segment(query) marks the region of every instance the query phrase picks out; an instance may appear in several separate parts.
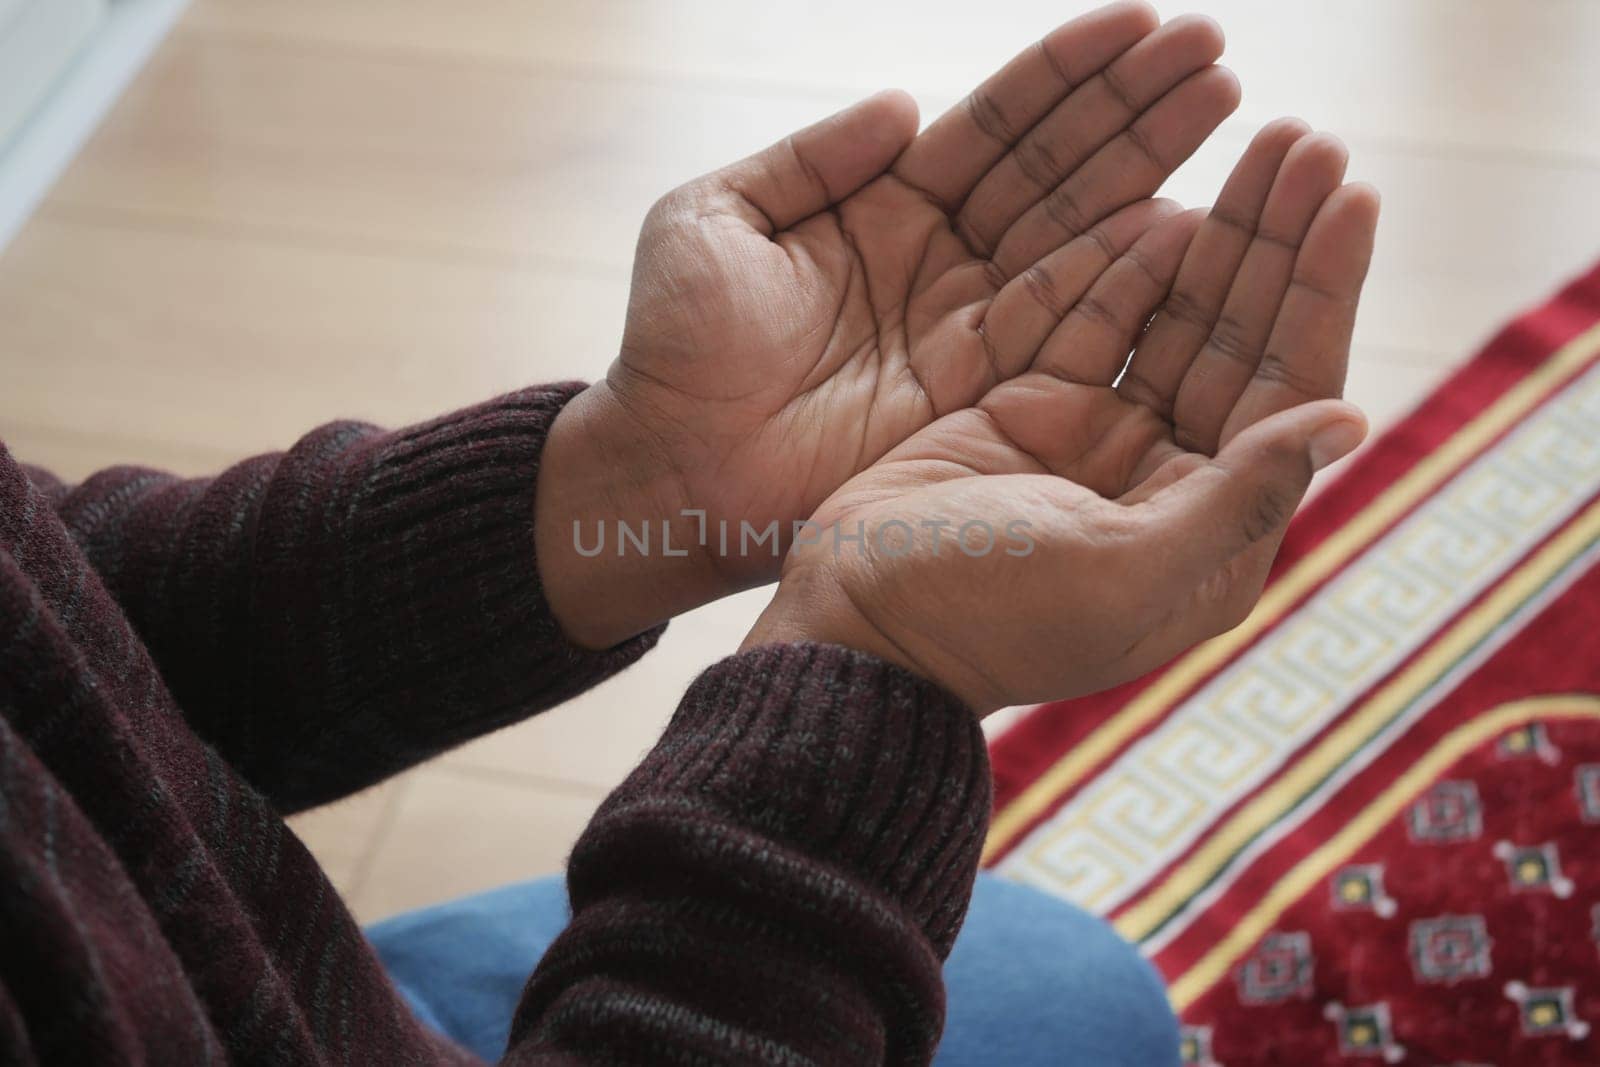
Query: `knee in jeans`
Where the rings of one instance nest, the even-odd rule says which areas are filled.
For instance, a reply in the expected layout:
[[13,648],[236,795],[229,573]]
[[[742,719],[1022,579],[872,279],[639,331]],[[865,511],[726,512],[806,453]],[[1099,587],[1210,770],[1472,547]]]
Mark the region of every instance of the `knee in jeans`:
[[[1080,1062],[1109,1067],[1176,1067],[1178,1060],[1178,1025],[1156,970],[1105,922],[1042,892],[986,876],[980,878],[969,918],[946,972],[950,983],[950,1055],[939,1063],[985,1062],[968,1051],[993,1041],[1011,1050],[1004,1061],[1018,1064]],[[982,1033],[985,1041],[966,1041]],[[965,1038],[952,1032],[966,1028]]]

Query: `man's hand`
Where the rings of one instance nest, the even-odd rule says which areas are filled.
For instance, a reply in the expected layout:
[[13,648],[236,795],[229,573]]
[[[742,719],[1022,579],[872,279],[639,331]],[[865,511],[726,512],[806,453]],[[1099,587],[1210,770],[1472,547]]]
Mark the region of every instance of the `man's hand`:
[[776,597],[746,644],[807,639],[845,644],[878,654],[944,684],[983,713],[1008,704],[1076,696],[1132,679],[1241,620],[1257,600],[1278,543],[1314,472],[1353,450],[1366,431],[1361,413],[1340,400],[1356,307],[1372,248],[1379,201],[1370,186],[1341,186],[1346,156],[1338,141],[1286,120],[1269,126],[1251,144],[1209,215],[1177,215],[1146,233],[1055,316],[1032,313],[1019,295],[995,300],[996,342],[1038,345],[1031,371],[991,389],[975,406],[940,418],[843,486],[815,513],[814,523],[866,541],[838,541],[830,530],[792,552]]
[[[776,577],[791,529],[842,484],[929,423],[978,402],[999,385],[1062,357],[1050,330],[1106,266],[1176,208],[1147,199],[1237,105],[1240,90],[1231,73],[1213,65],[1224,45],[1215,23],[1190,16],[1163,25],[1143,3],[1117,3],[1063,26],[1026,51],[918,137],[916,105],[902,93],[883,93],[664,197],[648,216],[641,236],[622,352],[605,380],[575,400],[557,422],[545,453],[538,517],[539,554],[550,602],[571,637],[587,646],[606,646],[676,612]],[[573,549],[572,519],[583,519],[591,543],[596,519],[654,523],[653,558],[618,559],[613,538],[600,558],[582,559]],[[736,547],[741,522],[760,532],[776,520],[779,538],[742,557]],[[658,549],[661,518],[675,519],[672,545],[691,548],[690,558],[665,558]],[[702,519],[678,518],[682,509],[704,510],[711,549],[699,548]],[[735,545],[728,554],[715,550],[724,522]]]

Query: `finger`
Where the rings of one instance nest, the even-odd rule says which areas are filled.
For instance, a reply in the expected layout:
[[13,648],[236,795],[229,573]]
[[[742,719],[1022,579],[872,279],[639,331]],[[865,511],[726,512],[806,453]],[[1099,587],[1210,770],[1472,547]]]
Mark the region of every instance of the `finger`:
[[1298,250],[1318,210],[1342,181],[1349,154],[1337,137],[1321,133],[1302,138],[1290,149],[1269,194],[1254,235],[1230,285],[1225,303],[1179,386],[1173,408],[1176,441],[1188,450],[1214,454],[1223,424],[1257,368],[1282,301],[1290,283]]
[[957,231],[976,252],[986,256],[1021,215],[1182,80],[1214,62],[1223,53],[1223,34],[1215,22],[1198,15],[1173,20],[1138,42],[1071,93],[1031,129],[980,180],[956,216]]
[[1015,276],[1050,250],[1086,231],[1094,222],[1133,201],[1151,195],[1239,104],[1240,90],[1236,77],[1223,67],[1212,66],[1186,78],[1025,213],[1004,233],[991,258],[1007,277]]
[[879,93],[784,139],[754,155],[710,175],[688,187],[725,200],[727,208],[767,237],[827,208],[884,172],[915,136],[918,120],[916,103],[904,92],[892,90]]
[[1242,431],[1216,457],[1151,497],[1139,507],[1164,560],[1159,580],[1197,587],[1242,553],[1263,545],[1274,551],[1315,472],[1353,451],[1366,435],[1366,421],[1360,410],[1340,400],[1325,400],[1282,411]]
[[1135,340],[1157,306],[1166,297],[1185,252],[1201,222],[1202,212],[1190,211],[1175,216],[1148,231],[1103,272],[1086,294],[1073,304],[1040,349],[1032,368],[1059,378],[1086,385],[1109,387],[1117,380]]
[[1171,200],[1141,200],[1102,220],[1088,232],[1055,251],[1005,285],[995,297],[978,328],[983,332],[997,382],[1011,379],[1032,364],[1041,346],[1096,281],[1149,230],[1182,211],[1179,205]]
[[1342,395],[1359,298],[1372,254],[1381,201],[1375,188],[1365,184],[1352,184],[1335,191],[1321,207],[1297,256],[1291,281],[1257,370],[1224,425],[1221,440],[1223,446],[1245,428],[1274,413],[1308,401]]
[[1148,406],[1170,422],[1173,402],[1185,372],[1204,342],[1223,307],[1231,282],[1247,251],[1276,176],[1292,146],[1311,130],[1299,119],[1280,119],[1264,127],[1253,139],[1230,174],[1189,249],[1170,294],[1141,339],[1117,390],[1125,399]]
[[1023,135],[1079,85],[1159,26],[1159,17],[1147,3],[1122,1],[1093,11],[1054,30],[1011,61],[917,137],[893,168],[896,176],[929,195],[948,211],[955,212],[981,177],[1016,144]]

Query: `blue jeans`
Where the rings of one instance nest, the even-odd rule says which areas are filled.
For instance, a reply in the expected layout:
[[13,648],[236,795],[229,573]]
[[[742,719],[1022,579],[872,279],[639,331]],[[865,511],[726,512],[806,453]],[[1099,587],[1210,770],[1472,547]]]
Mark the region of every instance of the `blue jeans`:
[[[1177,1067],[1178,1028],[1155,970],[1104,922],[1038,891],[984,874],[979,876],[969,914],[945,968],[948,1002],[946,1032],[934,1062],[939,1067],[1090,1065],[1097,1067]],[[371,926],[366,932],[390,974],[420,1020],[493,1062],[504,1052],[513,1011],[530,971],[570,917],[563,879],[558,877],[517,884],[398,916]]]

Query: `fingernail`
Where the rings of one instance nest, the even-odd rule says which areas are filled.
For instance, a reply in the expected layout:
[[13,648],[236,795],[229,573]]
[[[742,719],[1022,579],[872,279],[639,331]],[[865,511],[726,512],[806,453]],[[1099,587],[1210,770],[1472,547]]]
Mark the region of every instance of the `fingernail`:
[[1320,471],[1354,451],[1366,437],[1367,427],[1364,418],[1341,417],[1327,424],[1313,433],[1309,441],[1309,457],[1314,470]]

